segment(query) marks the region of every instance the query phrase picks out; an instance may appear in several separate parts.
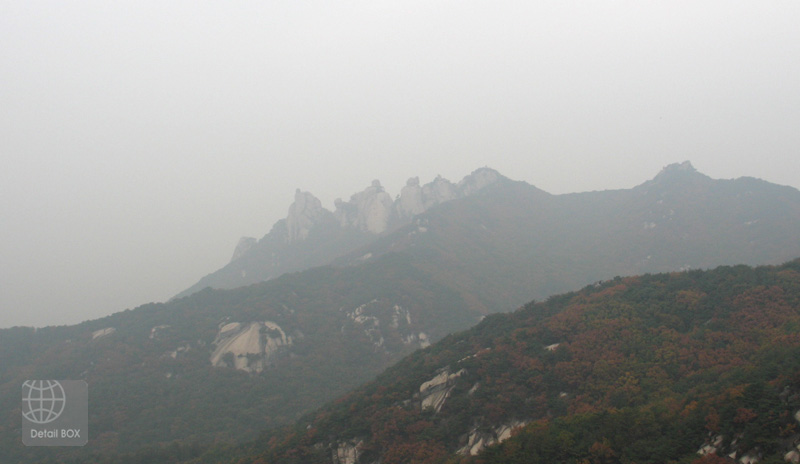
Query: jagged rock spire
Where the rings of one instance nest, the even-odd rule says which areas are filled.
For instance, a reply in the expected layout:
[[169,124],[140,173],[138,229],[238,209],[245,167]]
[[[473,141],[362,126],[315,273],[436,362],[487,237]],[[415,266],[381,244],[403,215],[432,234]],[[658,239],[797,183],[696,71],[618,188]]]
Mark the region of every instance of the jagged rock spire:
[[[498,172],[488,168],[482,168],[475,171],[456,184],[438,175],[431,183],[421,185],[418,177],[410,178],[395,202],[376,179],[363,191],[353,194],[349,201],[336,200],[333,214],[321,206],[320,200],[310,193],[296,190],[294,203],[290,206],[288,215],[286,219],[287,243],[305,240],[315,225],[323,220],[326,215],[332,214],[343,228],[352,228],[374,234],[380,234],[386,231],[394,220],[404,221],[437,205],[469,195],[502,178]],[[253,245],[248,242],[245,246]]]
[[374,180],[371,185],[361,192],[352,195],[349,202],[343,202],[340,198],[335,201],[336,210],[334,214],[342,227],[354,227],[363,231],[379,234],[387,229],[393,205],[393,201],[390,195],[386,193],[378,180]]
[[286,219],[287,235],[288,242],[302,241],[306,239],[312,227],[321,220],[327,211],[323,208],[320,200],[310,193],[297,189],[295,195],[294,203],[290,206],[288,215]]

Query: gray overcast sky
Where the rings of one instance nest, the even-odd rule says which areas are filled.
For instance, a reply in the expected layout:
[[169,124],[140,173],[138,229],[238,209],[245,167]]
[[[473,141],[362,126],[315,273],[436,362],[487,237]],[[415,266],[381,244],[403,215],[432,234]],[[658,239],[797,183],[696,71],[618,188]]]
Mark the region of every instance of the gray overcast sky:
[[455,181],[484,165],[553,193],[628,188],[654,176],[665,164],[690,159],[698,170],[715,178],[754,176],[783,185],[800,186],[800,9],[799,1],[476,1],[149,1],[0,1],[0,326],[74,323],[153,301],[164,301],[227,262],[240,235],[262,237],[287,211],[296,187],[315,193],[326,207],[379,179],[393,196],[411,175],[426,183],[438,174]]

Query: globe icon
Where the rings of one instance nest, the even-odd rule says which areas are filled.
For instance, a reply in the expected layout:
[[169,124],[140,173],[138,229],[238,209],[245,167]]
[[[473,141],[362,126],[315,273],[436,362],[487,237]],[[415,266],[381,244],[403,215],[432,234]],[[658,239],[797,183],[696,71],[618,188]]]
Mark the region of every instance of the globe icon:
[[46,424],[55,421],[63,412],[66,402],[66,397],[65,392],[62,386],[58,381],[50,380],[28,380],[23,383],[22,391],[23,409],[22,413],[25,418],[30,421],[37,424]]

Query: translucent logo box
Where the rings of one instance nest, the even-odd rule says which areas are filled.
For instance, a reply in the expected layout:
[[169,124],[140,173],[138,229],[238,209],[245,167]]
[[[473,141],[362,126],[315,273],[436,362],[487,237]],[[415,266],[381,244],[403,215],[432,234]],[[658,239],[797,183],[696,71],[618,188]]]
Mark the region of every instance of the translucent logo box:
[[84,446],[88,441],[88,385],[85,381],[67,380],[26,380],[22,386],[21,410],[22,414],[22,441],[25,446]]

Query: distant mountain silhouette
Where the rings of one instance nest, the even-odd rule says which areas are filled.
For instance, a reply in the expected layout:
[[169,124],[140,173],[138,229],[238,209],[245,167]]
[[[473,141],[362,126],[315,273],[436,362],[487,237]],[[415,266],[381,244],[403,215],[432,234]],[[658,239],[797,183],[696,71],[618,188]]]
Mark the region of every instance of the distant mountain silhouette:
[[[631,189],[552,195],[523,182],[515,182],[488,168],[478,169],[456,185],[440,178],[422,187],[414,177],[396,200],[374,215],[385,220],[379,234],[368,231],[363,221],[336,221],[346,207],[340,202],[336,214],[325,210],[311,194],[298,192],[288,218],[277,222],[270,233],[242,252],[233,261],[181,294],[186,295],[206,287],[233,288],[324,264],[355,265],[393,251],[413,255],[416,263],[447,284],[477,295],[475,303],[484,313],[511,309],[530,300],[573,289],[608,276],[715,267],[722,264],[776,264],[800,255],[800,191],[756,179],[714,180],[696,171],[689,162],[667,165],[655,178]],[[368,210],[376,196],[384,193],[377,182],[347,203],[354,210]]]
[[231,262],[223,268],[204,277],[198,283],[176,296],[186,296],[209,286],[213,288],[232,288],[268,280],[289,272],[294,272],[331,263],[334,259],[363,246],[399,227],[410,223],[414,216],[449,201],[470,196],[501,178],[498,172],[488,168],[482,168],[475,171],[456,184],[440,177],[425,185],[420,185],[419,178],[411,178],[394,201],[377,180],[364,190],[353,195],[349,201],[336,200],[336,209],[332,212],[322,207],[321,202],[310,193],[297,190],[287,217],[275,223],[270,232],[261,239],[242,237],[234,253]]

